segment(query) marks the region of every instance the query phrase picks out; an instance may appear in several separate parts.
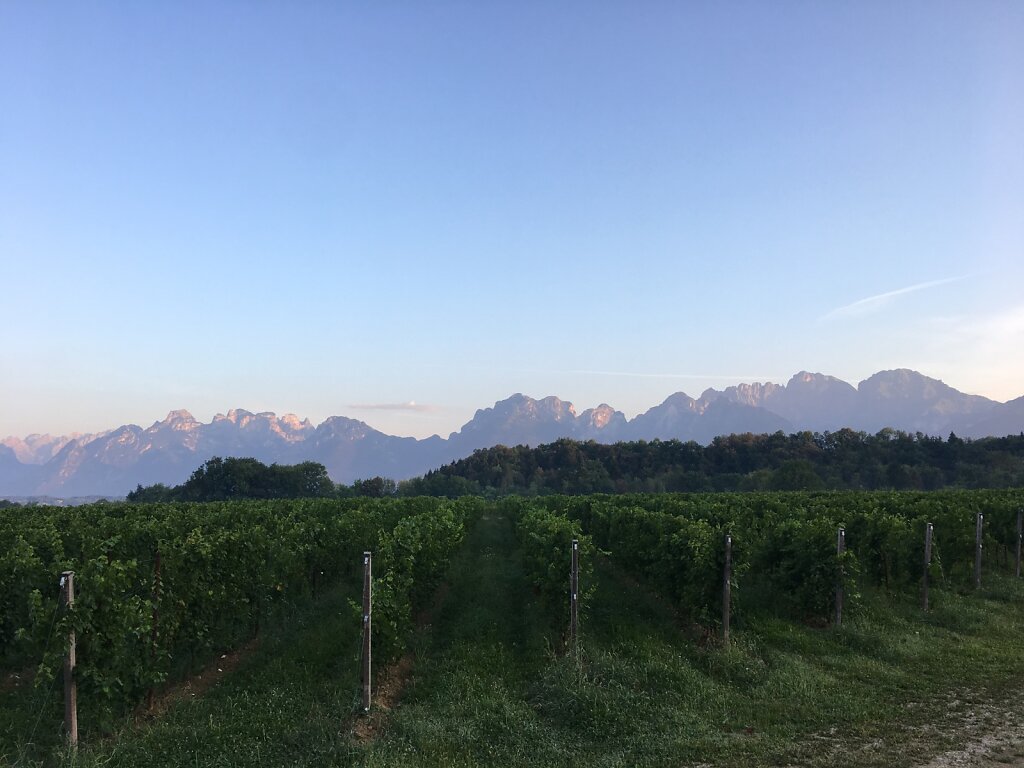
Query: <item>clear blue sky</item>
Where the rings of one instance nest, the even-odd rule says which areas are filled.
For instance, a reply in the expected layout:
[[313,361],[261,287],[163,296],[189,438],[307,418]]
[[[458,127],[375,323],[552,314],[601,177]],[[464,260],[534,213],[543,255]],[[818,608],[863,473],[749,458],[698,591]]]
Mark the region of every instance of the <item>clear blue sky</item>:
[[607,402],[633,416],[674,393],[755,380],[785,381],[801,368],[857,381],[880,369],[909,366],[964,390],[1003,400],[1024,395],[1024,2],[752,2],[36,3],[0,3],[0,435],[95,430],[130,422],[148,425],[177,407],[205,420],[231,407],[359,418],[391,434],[448,435],[481,408],[516,391],[573,400],[579,410]]

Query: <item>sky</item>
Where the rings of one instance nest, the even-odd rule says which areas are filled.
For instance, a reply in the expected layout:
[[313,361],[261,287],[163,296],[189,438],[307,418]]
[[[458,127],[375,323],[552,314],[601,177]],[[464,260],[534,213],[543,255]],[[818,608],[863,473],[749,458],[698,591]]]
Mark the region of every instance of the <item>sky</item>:
[[606,402],[633,417],[673,394],[754,381],[784,382],[803,369],[857,382],[882,369],[912,368],[964,391],[1006,401],[1024,393],[1024,2],[960,2],[323,2],[43,3],[9,0],[0,14],[0,436],[95,431],[131,422],[146,426],[183,407],[205,422],[230,408],[356,418],[393,435],[448,436],[481,409],[514,393],[561,396],[581,410]]

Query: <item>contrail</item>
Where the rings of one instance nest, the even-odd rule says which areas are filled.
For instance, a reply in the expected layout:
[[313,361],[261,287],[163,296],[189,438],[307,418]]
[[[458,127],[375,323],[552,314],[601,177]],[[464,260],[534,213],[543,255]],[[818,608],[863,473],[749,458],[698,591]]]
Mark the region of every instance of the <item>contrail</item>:
[[825,320],[836,317],[851,316],[866,314],[878,310],[895,297],[942,285],[960,281],[973,276],[971,274],[944,279],[929,281],[868,297],[835,309],[821,316],[818,320]]

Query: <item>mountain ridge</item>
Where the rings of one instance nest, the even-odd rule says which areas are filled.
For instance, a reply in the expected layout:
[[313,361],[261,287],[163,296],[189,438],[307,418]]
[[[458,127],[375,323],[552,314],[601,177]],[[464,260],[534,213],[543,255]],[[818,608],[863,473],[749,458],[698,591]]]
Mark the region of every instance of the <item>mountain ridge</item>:
[[631,419],[606,403],[577,413],[572,403],[551,395],[537,400],[519,392],[475,413],[471,420],[445,438],[436,435],[425,439],[388,435],[359,420],[333,415],[317,425],[292,413],[254,412],[236,407],[204,424],[183,408],[146,428],[131,423],[103,432],[63,436],[35,435],[0,440],[0,495],[19,496],[35,495],[68,496],[122,495],[139,484],[180,484],[202,462],[214,456],[250,456],[266,463],[322,462],[337,483],[379,475],[405,480],[494,445],[537,445],[565,438],[606,443],[628,440],[693,440],[706,444],[719,435],[749,432],[835,431],[845,427],[872,433],[885,428],[943,436],[955,432],[962,437],[1002,436],[1024,431],[1024,397],[1002,403],[962,392],[908,368],[876,372],[855,387],[835,377],[801,370],[784,385],[768,382],[733,385],[722,390],[707,389],[696,399],[680,391]]

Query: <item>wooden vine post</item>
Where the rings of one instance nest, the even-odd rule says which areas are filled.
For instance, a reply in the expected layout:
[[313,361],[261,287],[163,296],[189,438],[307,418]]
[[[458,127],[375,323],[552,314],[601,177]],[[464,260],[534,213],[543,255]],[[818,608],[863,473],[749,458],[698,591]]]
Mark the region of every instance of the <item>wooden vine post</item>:
[[[75,678],[76,656],[76,632],[71,628],[68,635],[68,645],[64,660],[64,697],[65,703],[64,726],[69,746],[73,749],[78,747],[77,688]],[[74,571],[66,571],[61,574],[60,585],[60,602],[66,613],[73,609],[74,601]]]
[[362,638],[361,683],[362,708],[364,712],[369,712],[371,704],[371,626],[372,604],[371,596],[372,588],[372,552],[364,551],[363,599],[362,606]]
[[[836,583],[835,604],[835,626],[841,626],[844,595],[842,566],[840,561],[839,575]],[[839,527],[837,535],[837,556],[841,557],[846,548],[845,541],[845,528]]]
[[923,586],[923,611],[929,611],[929,575],[932,551],[933,523],[926,523],[925,534],[924,557]]
[[976,539],[975,558],[974,579],[976,588],[981,588],[982,551],[983,543],[983,524],[984,518],[983,514],[979,512],[976,518]]
[[725,534],[725,554],[723,580],[722,616],[723,638],[723,644],[729,644],[731,605],[731,581],[732,559],[732,539],[730,534]]
[[569,645],[573,652],[577,651],[578,633],[579,561],[579,539],[573,538],[571,544],[570,587]]

